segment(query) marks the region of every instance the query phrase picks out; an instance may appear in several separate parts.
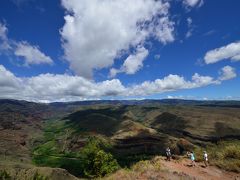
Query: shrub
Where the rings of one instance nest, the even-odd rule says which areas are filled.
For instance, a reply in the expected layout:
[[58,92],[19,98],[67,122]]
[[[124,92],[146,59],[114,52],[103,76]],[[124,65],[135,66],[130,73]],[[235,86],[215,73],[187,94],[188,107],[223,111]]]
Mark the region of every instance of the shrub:
[[161,161],[157,158],[155,158],[151,160],[144,160],[140,161],[131,167],[132,170],[136,172],[140,172],[141,173],[149,171],[157,171],[161,170]]
[[113,172],[120,168],[117,162],[110,153],[106,152],[100,148],[100,146],[99,142],[95,139],[91,138],[86,146],[82,149],[81,153],[82,157],[83,167],[84,175],[88,177],[101,177]]
[[236,172],[240,172],[240,145],[239,141],[225,141],[221,142],[216,145],[211,146],[207,147],[207,151],[209,155],[209,163],[217,166],[223,169]]
[[204,161],[203,156],[204,149],[205,150],[207,149],[196,147],[194,149],[195,161],[198,162],[203,162]]
[[140,161],[134,165],[133,164],[132,168],[134,171],[143,172],[149,169],[149,168],[151,164],[152,163],[148,160],[143,160],[145,161]]
[[0,179],[3,180],[10,180],[11,178],[11,176],[5,171],[7,170],[0,170]]
[[229,145],[231,146],[227,146],[224,150],[222,154],[223,157],[221,158],[226,159],[240,159],[240,148],[234,145]]
[[34,174],[33,180],[49,180],[49,178],[40,174],[37,172]]
[[96,176],[100,177],[113,172],[117,170],[119,167],[117,162],[110,153],[107,153],[102,150],[101,150],[99,151],[98,151],[94,160],[94,164],[93,168],[96,172]]

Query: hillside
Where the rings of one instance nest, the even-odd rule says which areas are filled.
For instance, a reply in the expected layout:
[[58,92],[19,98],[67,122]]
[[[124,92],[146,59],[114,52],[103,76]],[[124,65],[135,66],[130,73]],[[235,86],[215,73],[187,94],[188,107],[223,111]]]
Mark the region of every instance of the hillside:
[[[89,137],[93,137],[97,139],[102,149],[106,152],[111,154],[121,167],[130,167],[140,160],[150,159],[157,155],[164,155],[166,146],[170,146],[173,153],[177,156],[182,155],[188,150],[194,150],[200,153],[201,149],[209,149],[210,152],[220,142],[233,142],[240,139],[240,114],[238,106],[240,103],[236,101],[196,101],[174,100],[156,100],[134,101],[96,101],[61,103],[41,104],[23,101],[9,100],[0,100],[0,134],[1,138],[0,145],[0,169],[14,170],[17,167],[21,169],[33,169],[37,166],[42,166],[54,168],[62,168],[67,170],[75,176],[84,177],[80,167],[82,163],[82,150],[89,142]],[[212,165],[220,164],[219,167],[227,169],[222,163],[237,162],[228,166],[230,171],[240,172],[240,157],[234,155],[234,161],[228,161],[227,158],[220,161],[214,160]],[[225,143],[222,149],[232,147],[232,144]],[[46,172],[53,172],[50,169]],[[34,169],[33,172],[39,172]]]
[[141,161],[132,166],[130,170],[120,170],[113,174],[103,179],[109,180],[114,179],[118,180],[125,179],[135,179],[140,180],[155,179],[159,179],[176,180],[181,179],[192,180],[197,179],[202,180],[209,179],[213,180],[226,179],[224,180],[238,179],[240,178],[239,174],[222,170],[213,166],[205,168],[203,163],[197,163],[195,167],[191,167],[191,163],[189,159],[173,160],[171,162],[167,161],[163,158],[158,156],[148,161]]

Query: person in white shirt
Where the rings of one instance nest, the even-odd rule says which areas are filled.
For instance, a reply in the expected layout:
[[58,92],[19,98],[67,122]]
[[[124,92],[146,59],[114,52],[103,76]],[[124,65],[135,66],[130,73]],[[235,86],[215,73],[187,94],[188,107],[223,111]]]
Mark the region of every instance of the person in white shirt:
[[209,166],[208,165],[208,155],[206,151],[204,151],[203,155],[205,167]]
[[169,147],[167,147],[166,152],[166,156],[168,161],[172,160],[171,159],[171,151]]

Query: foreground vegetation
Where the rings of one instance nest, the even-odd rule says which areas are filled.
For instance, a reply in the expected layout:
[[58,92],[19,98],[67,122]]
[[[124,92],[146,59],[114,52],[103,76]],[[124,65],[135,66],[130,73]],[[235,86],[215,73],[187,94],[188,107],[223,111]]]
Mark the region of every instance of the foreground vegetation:
[[0,170],[0,179],[3,180],[10,180],[11,178],[10,174],[7,172],[5,171],[7,170]]
[[102,148],[102,144],[95,138],[89,138],[87,144],[77,153],[65,153],[57,154],[59,153],[50,154],[54,151],[46,153],[46,147],[39,147],[37,150],[38,154],[34,153],[33,159],[34,163],[42,166],[57,167],[66,169],[73,174],[79,176],[91,178],[97,177],[101,177],[113,172],[120,168],[117,162],[113,157],[111,153],[107,152]]
[[118,179],[141,179],[142,174],[146,174],[150,177],[155,177],[151,179],[160,179],[155,174],[163,173],[163,169],[162,169],[160,161],[156,158],[156,159],[140,161],[133,165],[129,168],[124,168],[117,171],[116,173],[107,176],[103,179],[111,180]]
[[203,161],[203,157],[202,153],[205,149],[208,152],[209,160],[210,165],[214,165],[226,170],[240,173],[240,141],[236,140],[231,140],[233,141],[220,141],[216,144],[212,144],[204,148],[197,147],[195,150],[196,155],[197,159],[195,160],[199,161]]
[[65,134],[66,128],[64,122],[51,121],[47,123],[44,135],[44,143],[34,148],[33,153],[33,162],[37,165],[41,166],[56,167],[67,169],[71,173],[77,176],[92,178],[95,177],[101,177],[105,175],[113,172],[119,169],[119,165],[110,152],[110,146],[99,138],[95,137],[89,137],[86,141],[84,147],[80,150],[76,152],[66,151],[60,147],[57,141],[58,138]]

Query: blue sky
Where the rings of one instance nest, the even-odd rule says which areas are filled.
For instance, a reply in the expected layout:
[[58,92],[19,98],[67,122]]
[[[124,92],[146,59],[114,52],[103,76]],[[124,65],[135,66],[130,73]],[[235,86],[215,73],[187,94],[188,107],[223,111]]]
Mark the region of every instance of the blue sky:
[[54,101],[65,101],[95,99],[134,99],[151,98],[218,99],[240,99],[239,88],[240,82],[239,77],[240,49],[240,27],[239,23],[240,15],[240,1],[236,0],[162,0],[158,1],[150,0],[129,1],[125,0],[114,1],[110,0],[95,0],[91,1],[83,0],[53,0],[49,1],[25,0],[2,0],[0,6],[0,98],[11,98],[45,102]]

